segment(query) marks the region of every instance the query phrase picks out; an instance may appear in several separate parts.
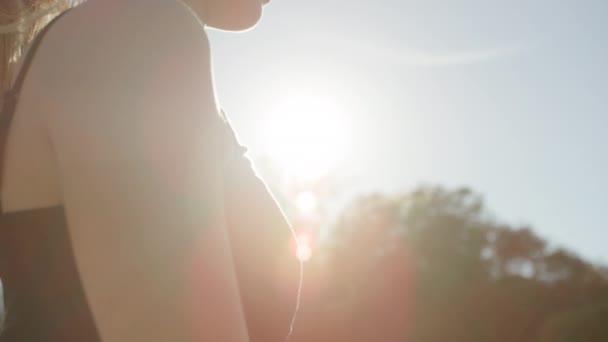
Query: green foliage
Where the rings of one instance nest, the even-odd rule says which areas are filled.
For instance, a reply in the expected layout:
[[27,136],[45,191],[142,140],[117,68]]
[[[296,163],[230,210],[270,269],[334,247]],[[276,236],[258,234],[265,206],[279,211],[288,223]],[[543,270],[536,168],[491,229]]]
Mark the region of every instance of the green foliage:
[[556,314],[548,319],[542,327],[541,338],[541,342],[600,342],[608,340],[608,301],[601,303],[588,305],[582,308],[567,311],[563,313]]
[[[303,341],[418,341],[422,342],[447,341],[548,341],[608,341],[608,332],[600,327],[607,325],[606,307],[593,307],[600,300],[608,301],[608,280],[605,272],[565,250],[551,248],[528,227],[513,227],[490,219],[480,196],[467,189],[448,190],[438,187],[425,187],[399,197],[374,194],[358,198],[345,210],[333,226],[330,242],[323,250],[324,263],[309,263],[309,275],[323,269],[325,287],[306,302],[300,324]],[[569,335],[580,328],[586,328],[591,335]],[[551,339],[562,334],[575,337],[579,339]],[[560,314],[581,308],[593,308],[568,314]],[[590,336],[601,336],[603,340],[585,339]],[[333,321],[333,325],[323,325],[321,321]],[[337,323],[329,317],[342,317]]]

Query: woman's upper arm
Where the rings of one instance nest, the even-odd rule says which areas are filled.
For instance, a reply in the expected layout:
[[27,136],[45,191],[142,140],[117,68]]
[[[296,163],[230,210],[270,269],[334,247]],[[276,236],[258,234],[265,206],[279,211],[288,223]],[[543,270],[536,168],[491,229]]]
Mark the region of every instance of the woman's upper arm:
[[299,289],[302,279],[301,264],[290,249],[295,241],[295,234],[277,203],[264,183],[256,174],[249,159],[243,155],[246,149],[240,145],[229,124],[226,124],[226,160],[224,172],[225,206],[227,225],[233,250],[233,255],[239,282],[242,302],[247,320],[250,342],[284,342],[289,335],[296,308],[296,302],[299,298]]
[[102,336],[106,341],[183,341],[206,340],[244,341],[246,336],[227,237],[223,225],[221,170],[218,153],[219,125],[210,72],[208,47],[205,34],[196,19],[176,2],[150,1],[140,5],[141,9],[126,9],[102,14],[86,7],[57,25],[56,33],[49,38],[39,57],[50,63],[38,66],[38,85],[49,89],[48,110],[44,115],[56,159],[62,195],[77,263],[89,302]]

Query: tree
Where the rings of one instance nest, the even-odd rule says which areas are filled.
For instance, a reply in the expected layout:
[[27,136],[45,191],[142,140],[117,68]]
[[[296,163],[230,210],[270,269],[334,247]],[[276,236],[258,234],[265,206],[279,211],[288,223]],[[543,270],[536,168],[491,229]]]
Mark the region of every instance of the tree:
[[[576,314],[585,318],[577,320],[561,318],[560,313],[585,307],[602,300],[608,301],[608,281],[605,271],[562,249],[552,249],[528,227],[513,227],[490,219],[480,196],[467,189],[446,190],[440,187],[422,187],[412,192],[394,196],[375,194],[360,197],[344,210],[331,229],[330,243],[323,247],[324,262],[309,264],[324,270],[326,286],[313,302],[304,302],[300,325],[307,334],[302,340],[329,341],[343,340],[354,341],[538,341],[542,333],[545,339],[563,329],[565,319],[572,326],[582,326],[580,322],[598,322],[604,319],[603,311],[598,309]],[[608,334],[593,325],[593,331],[608,340]]]
[[608,301],[600,303],[586,306],[582,308],[572,310],[556,314],[548,319],[541,329],[541,342],[600,342],[608,340]]

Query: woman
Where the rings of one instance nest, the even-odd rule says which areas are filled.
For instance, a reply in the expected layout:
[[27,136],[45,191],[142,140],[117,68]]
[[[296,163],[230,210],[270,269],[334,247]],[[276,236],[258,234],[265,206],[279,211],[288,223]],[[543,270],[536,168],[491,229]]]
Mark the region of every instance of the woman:
[[300,265],[287,254],[292,231],[261,181],[256,176],[216,103],[211,76],[209,48],[203,25],[225,30],[244,30],[256,25],[266,0],[89,0],[73,8],[51,24],[37,48],[32,47],[32,62],[23,64],[27,75],[21,86],[12,58],[18,55],[19,45],[6,44],[17,34],[6,27],[32,32],[45,23],[50,6],[60,10],[69,6],[64,0],[2,0],[3,55],[4,90],[11,88],[19,90],[18,105],[13,112],[3,160],[0,235],[0,275],[3,281],[8,316],[0,341],[148,341],[282,341],[288,333],[293,312]]

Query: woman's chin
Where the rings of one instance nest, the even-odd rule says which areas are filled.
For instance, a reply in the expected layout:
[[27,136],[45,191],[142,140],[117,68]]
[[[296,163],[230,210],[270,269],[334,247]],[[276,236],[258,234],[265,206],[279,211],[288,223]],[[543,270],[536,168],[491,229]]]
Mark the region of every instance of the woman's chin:
[[262,10],[261,6],[256,8],[253,8],[247,11],[243,11],[237,15],[233,15],[222,18],[212,18],[212,20],[208,20],[206,24],[210,27],[215,29],[227,31],[243,31],[248,30],[256,26],[260,20],[262,16]]

